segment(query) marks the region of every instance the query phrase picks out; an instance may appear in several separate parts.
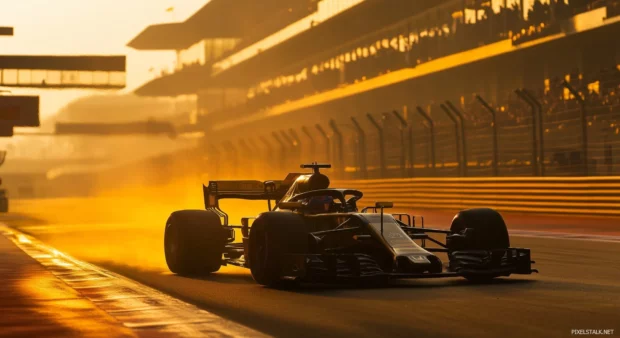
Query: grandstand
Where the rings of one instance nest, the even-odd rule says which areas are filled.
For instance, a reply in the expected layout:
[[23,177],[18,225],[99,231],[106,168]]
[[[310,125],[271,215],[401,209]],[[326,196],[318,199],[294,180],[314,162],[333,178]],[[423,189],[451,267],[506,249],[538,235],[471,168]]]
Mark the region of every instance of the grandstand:
[[[224,0],[212,0],[191,18],[160,35],[180,43],[166,44],[154,37],[151,26],[128,44],[137,49],[177,49],[179,57],[174,74],[164,74],[139,88],[135,93],[146,96],[196,95],[198,119],[194,129],[206,132],[203,144],[196,152],[208,157],[212,172],[227,172],[239,166],[254,170],[287,171],[302,159],[324,160],[336,164],[335,175],[348,178],[451,176],[610,175],[620,167],[620,46],[614,37],[620,33],[620,0],[532,1],[443,1],[370,0],[362,1],[294,1],[283,7],[281,2],[271,1],[264,9],[252,10],[252,1],[241,1],[228,8]],[[205,18],[229,18],[227,25],[219,25]],[[266,13],[278,13],[266,28],[264,20]],[[258,156],[266,161],[249,161]],[[184,59],[192,53],[194,61]]]

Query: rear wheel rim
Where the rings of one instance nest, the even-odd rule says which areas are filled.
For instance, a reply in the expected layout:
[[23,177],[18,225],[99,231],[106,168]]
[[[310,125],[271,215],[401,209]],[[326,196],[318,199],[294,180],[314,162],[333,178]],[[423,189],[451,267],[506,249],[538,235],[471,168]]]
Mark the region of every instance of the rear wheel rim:
[[169,261],[173,263],[177,261],[178,252],[179,248],[178,241],[178,232],[170,223],[168,226],[168,233],[166,234],[165,243],[166,256]]

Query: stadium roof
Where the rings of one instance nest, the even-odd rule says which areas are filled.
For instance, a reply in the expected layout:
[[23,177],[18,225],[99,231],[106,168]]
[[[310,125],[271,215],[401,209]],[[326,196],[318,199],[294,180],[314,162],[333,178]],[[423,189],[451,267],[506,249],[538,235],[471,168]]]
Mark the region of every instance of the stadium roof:
[[192,41],[197,40],[195,37],[196,32],[188,27],[188,25],[184,23],[171,23],[167,24],[160,24],[148,26],[137,36],[126,45],[135,49],[146,50],[168,50],[181,49],[192,44]]
[[[311,10],[316,8],[316,0],[290,0],[285,2],[278,0],[263,0],[259,1],[253,0],[211,0],[193,15],[184,22],[152,25],[146,28],[126,45],[132,48],[142,50],[164,50],[183,49],[202,39],[211,38],[223,38],[232,37],[243,38],[254,35],[256,39],[263,38],[255,33],[258,26],[270,26],[269,22],[273,20],[272,14],[280,12],[284,9],[302,9]],[[264,37],[271,32],[263,32]]]
[[245,86],[250,85],[261,79],[278,74],[285,68],[320,53],[338,47],[347,42],[369,33],[373,32],[428,9],[446,2],[446,0],[421,0],[417,1],[403,0],[390,0],[390,6],[386,6],[386,0],[366,0],[360,4],[335,16],[311,29],[306,31],[228,69],[215,77],[216,81],[224,81],[231,82],[238,86]]
[[[366,0],[360,4],[335,16],[320,24],[253,57],[238,64],[207,80],[197,81],[205,76],[210,77],[209,65],[201,66],[205,69],[198,74],[187,73],[181,76],[171,74],[156,79],[144,85],[135,91],[137,95],[152,96],[174,96],[187,93],[192,93],[200,88],[209,87],[246,87],[261,79],[275,74],[284,68],[319,52],[331,49],[347,41],[376,30],[437,5],[448,0],[424,0],[413,2],[406,0],[392,0],[391,6],[385,6],[385,0]],[[202,87],[192,88],[198,84]]]

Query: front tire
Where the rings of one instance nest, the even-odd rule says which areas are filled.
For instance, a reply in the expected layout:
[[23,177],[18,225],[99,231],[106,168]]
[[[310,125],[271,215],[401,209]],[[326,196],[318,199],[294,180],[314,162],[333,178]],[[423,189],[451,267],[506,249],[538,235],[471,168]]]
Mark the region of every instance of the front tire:
[[283,287],[285,283],[282,278],[283,269],[285,268],[283,259],[285,254],[303,254],[308,252],[308,233],[302,216],[293,213],[283,212],[268,212],[260,215],[254,222],[250,231],[249,242],[249,259],[251,274],[255,281],[259,284],[270,287]]
[[222,226],[219,216],[210,210],[180,210],[172,213],[166,223],[164,238],[164,251],[167,264],[171,272],[187,276],[194,276],[203,275],[218,271],[222,262],[222,254],[229,234]]
[[[455,261],[456,270],[463,269],[459,263],[454,252],[462,252],[467,255],[467,251],[474,252],[476,251],[481,252],[492,250],[500,250],[509,248],[510,244],[508,232],[504,219],[497,211],[487,208],[477,208],[460,211],[454,218],[450,229],[452,233],[447,242],[452,266]],[[462,276],[470,281],[478,283],[487,282],[502,275],[492,272],[485,272],[483,268],[479,271],[467,268],[462,270],[467,271]],[[490,258],[492,264],[501,262],[503,254],[499,253],[491,253]]]

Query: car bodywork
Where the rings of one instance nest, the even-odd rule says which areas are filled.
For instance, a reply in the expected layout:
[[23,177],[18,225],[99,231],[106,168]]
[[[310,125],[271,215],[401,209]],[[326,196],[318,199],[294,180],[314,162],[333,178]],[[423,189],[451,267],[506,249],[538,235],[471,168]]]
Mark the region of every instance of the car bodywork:
[[[229,233],[223,254],[222,265],[233,265],[252,268],[250,238],[252,234],[252,222],[257,217],[243,217],[240,225],[230,225],[228,216],[219,206],[219,200],[232,198],[267,201],[269,213],[289,213],[304,231],[308,245],[300,252],[284,253],[279,259],[279,273],[282,278],[314,282],[328,282],[339,280],[373,278],[430,278],[463,276],[470,279],[477,276],[489,277],[506,276],[513,274],[530,274],[537,271],[531,267],[530,249],[504,247],[482,250],[460,249],[473,231],[454,232],[450,230],[425,228],[423,218],[397,213],[386,213],[385,209],[393,206],[388,202],[378,202],[374,205],[358,211],[357,203],[364,194],[356,189],[308,189],[310,181],[320,175],[319,168],[326,168],[330,165],[311,164],[301,167],[314,169],[314,173],[291,173],[284,180],[268,181],[211,181],[203,188],[205,207],[220,216],[223,226]],[[308,212],[308,200],[318,196],[326,196],[333,199],[333,204],[326,205],[324,212]],[[236,230],[242,232],[242,243],[235,242]],[[445,253],[448,257],[448,263],[444,264],[437,253]],[[442,242],[436,237],[446,235],[446,240]]]

